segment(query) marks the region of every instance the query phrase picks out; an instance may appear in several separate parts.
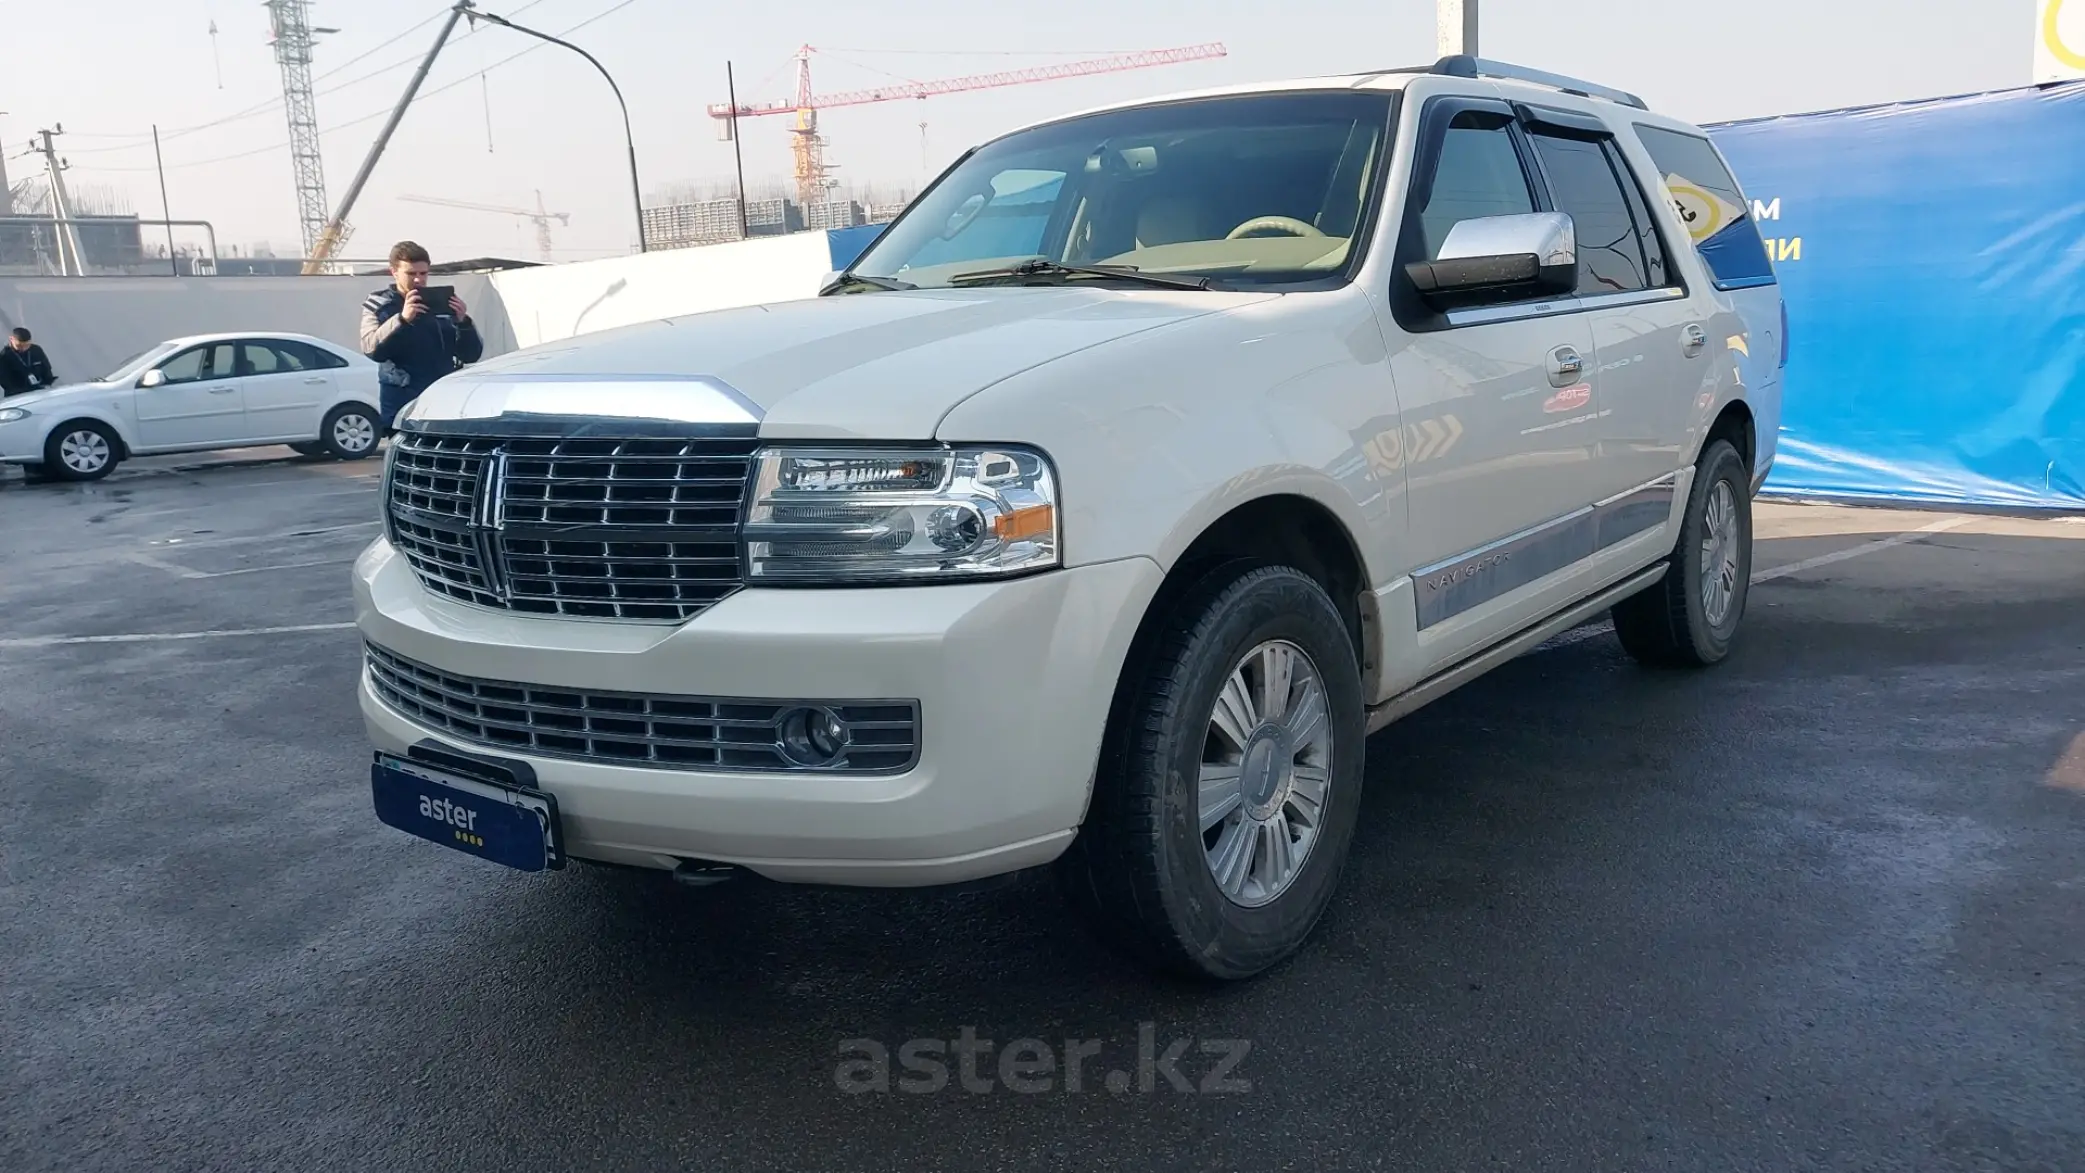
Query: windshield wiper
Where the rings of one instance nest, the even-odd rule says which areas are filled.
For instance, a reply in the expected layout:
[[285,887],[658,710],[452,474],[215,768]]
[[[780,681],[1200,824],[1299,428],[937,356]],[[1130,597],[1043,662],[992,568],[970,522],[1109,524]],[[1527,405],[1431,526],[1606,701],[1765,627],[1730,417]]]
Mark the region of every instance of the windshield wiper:
[[819,291],[821,297],[853,287],[890,291],[912,290],[919,287],[913,284],[891,278],[849,272],[843,273]]
[[1009,267],[958,274],[948,279],[950,286],[988,281],[1037,277],[1063,279],[1075,277],[1107,277],[1167,288],[1206,290],[1210,288],[1210,280],[1205,277],[1192,277],[1142,272],[1131,266],[1066,264],[1037,257]]

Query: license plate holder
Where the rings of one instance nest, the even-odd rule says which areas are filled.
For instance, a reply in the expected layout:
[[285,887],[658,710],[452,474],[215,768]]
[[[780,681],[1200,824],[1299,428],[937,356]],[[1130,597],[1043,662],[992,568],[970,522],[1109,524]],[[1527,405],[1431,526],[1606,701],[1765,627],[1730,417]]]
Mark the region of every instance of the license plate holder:
[[559,810],[555,796],[537,787],[533,773],[525,764],[466,756],[415,746],[406,758],[376,751],[371,764],[372,800],[379,822],[437,844],[514,869],[531,872],[562,869],[566,863]]

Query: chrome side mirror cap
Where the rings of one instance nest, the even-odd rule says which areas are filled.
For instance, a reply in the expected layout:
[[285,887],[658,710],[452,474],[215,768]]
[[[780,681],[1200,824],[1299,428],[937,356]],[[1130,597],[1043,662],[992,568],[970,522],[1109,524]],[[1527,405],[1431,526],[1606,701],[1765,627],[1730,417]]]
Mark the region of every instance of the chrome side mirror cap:
[[1574,221],[1567,213],[1545,212],[1461,220],[1450,231],[1436,260],[1412,262],[1405,271],[1420,293],[1430,299],[1451,297],[1459,302],[1514,299],[1533,296],[1568,294],[1577,288],[1577,252]]

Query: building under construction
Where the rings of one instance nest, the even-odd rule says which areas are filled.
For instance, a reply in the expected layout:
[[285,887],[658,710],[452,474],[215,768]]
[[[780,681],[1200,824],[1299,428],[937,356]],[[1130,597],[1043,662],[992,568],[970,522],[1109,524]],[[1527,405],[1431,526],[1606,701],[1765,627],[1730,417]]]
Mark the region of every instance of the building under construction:
[[745,238],[783,235],[796,232],[841,229],[891,221],[904,209],[904,203],[870,203],[849,199],[835,199],[807,205],[788,199],[747,200],[743,233],[736,198],[683,201],[644,208],[646,240],[655,249],[680,248],[737,241]]

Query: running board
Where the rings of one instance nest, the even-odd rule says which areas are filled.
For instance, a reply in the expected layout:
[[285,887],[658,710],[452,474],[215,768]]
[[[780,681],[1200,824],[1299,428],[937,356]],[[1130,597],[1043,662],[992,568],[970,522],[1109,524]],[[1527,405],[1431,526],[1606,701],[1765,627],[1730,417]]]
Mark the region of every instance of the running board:
[[1498,644],[1430,678],[1383,703],[1367,710],[1367,732],[1372,734],[1506,662],[1572,628],[1626,598],[1663,580],[1670,563],[1661,562]]

